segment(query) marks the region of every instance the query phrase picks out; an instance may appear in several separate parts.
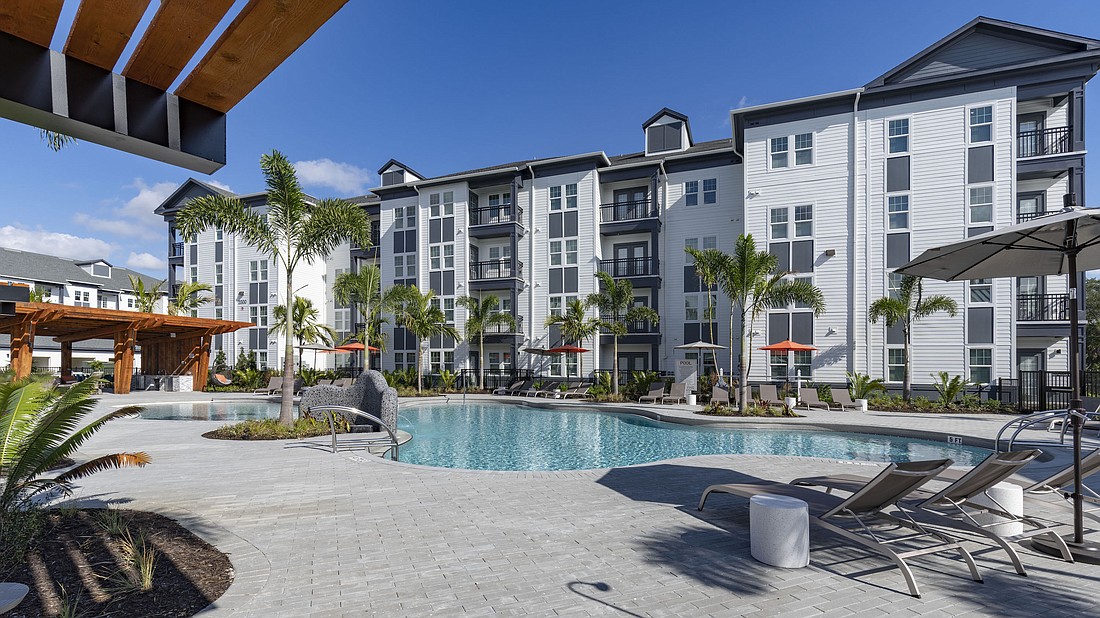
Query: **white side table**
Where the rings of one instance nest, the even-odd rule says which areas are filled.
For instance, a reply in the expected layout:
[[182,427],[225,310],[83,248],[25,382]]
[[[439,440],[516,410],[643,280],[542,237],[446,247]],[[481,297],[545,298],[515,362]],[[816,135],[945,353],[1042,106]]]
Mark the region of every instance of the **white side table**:
[[750,498],[750,536],[751,554],[754,559],[769,565],[787,568],[801,568],[809,565],[809,524],[807,503],[803,500],[784,496],[761,494]]
[[[978,495],[971,499],[972,503],[1004,510],[1012,515],[1023,516],[1024,512],[1024,496],[1023,487],[1012,483],[1002,482],[989,489],[986,495]],[[979,513],[974,516],[975,520],[984,525],[1000,522],[1008,522],[990,526],[987,530],[999,536],[1013,536],[1023,534],[1024,526],[1022,522],[1014,522],[1000,516],[988,513]]]
[[26,585],[19,583],[0,583],[0,615],[13,609],[20,604],[29,591],[29,589]]

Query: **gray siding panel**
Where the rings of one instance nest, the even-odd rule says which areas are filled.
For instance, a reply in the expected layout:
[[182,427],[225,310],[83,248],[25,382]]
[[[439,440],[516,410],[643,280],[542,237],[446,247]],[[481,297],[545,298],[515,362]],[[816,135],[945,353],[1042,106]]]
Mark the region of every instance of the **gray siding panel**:
[[906,156],[887,158],[886,174],[887,192],[908,191],[910,188],[910,157]]
[[808,273],[813,272],[813,241],[797,241],[792,243],[791,258],[791,270],[798,273]]
[[790,338],[789,327],[789,314],[785,313],[771,313],[768,317],[768,345],[774,344]]
[[993,343],[994,322],[992,307],[975,307],[967,309],[967,341],[971,344],[989,344]]
[[994,154],[992,144],[987,146],[973,147],[968,149],[968,163],[967,174],[969,183],[993,182],[994,178]]
[[887,235],[887,247],[886,264],[887,268],[896,268],[902,266],[910,260],[910,237],[909,233],[896,233]]
[[941,50],[919,67],[898,81],[906,82],[936,77],[949,74],[1020,63],[1030,60],[1054,56],[1061,52],[1050,48],[976,32]]

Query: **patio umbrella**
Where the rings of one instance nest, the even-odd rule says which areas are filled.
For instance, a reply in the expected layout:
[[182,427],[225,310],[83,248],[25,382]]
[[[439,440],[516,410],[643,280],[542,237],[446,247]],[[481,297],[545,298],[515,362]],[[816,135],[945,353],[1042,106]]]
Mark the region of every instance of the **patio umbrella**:
[[[757,349],[764,351],[783,352],[788,356],[788,361],[791,352],[798,351],[817,351],[816,347],[809,345],[797,343],[788,339],[777,343],[763,346]],[[796,393],[800,393],[801,387],[801,374],[796,376],[797,381],[796,386]],[[788,372],[788,380],[789,378],[789,370]]]
[[[1007,227],[951,244],[929,249],[897,271],[902,274],[952,281],[990,278],[1066,274],[1069,283],[1070,329],[1070,351],[1069,360],[1071,395],[1070,408],[1073,428],[1074,480],[1073,502],[1074,512],[1074,533],[1066,541],[1073,556],[1078,559],[1100,561],[1100,545],[1083,540],[1083,510],[1081,470],[1081,438],[1083,422],[1080,377],[1079,327],[1077,288],[1078,272],[1100,268],[1100,209],[1080,209],[1073,207],[1074,195],[1065,196],[1066,206],[1061,212],[1037,218],[1025,223]],[[1060,555],[1055,543],[1040,537],[1031,540],[1036,548],[1053,555]]]
[[[560,346],[546,350],[547,354],[580,354],[590,351],[587,349],[570,344],[566,345]],[[568,375],[568,370],[565,371],[566,375]]]
[[[354,342],[338,346],[334,349],[348,351],[361,351],[365,349],[364,344],[359,342]],[[376,352],[380,349],[374,346],[369,346],[369,350],[372,352]]]
[[[675,349],[688,350],[711,350],[712,352],[719,349],[726,349],[726,347],[721,345],[711,343],[700,340],[691,343],[675,346]],[[697,375],[701,374],[700,367],[699,356],[696,359],[696,365]],[[725,386],[724,379],[720,379],[718,383],[719,386]],[[717,365],[716,359],[715,364]]]

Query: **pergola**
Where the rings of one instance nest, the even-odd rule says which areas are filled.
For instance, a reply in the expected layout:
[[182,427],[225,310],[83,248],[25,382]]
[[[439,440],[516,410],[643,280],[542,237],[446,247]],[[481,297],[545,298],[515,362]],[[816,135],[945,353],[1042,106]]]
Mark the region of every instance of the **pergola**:
[[141,346],[143,372],[162,375],[178,375],[190,373],[197,388],[204,387],[208,378],[210,349],[213,336],[253,326],[251,323],[63,305],[57,303],[16,303],[16,315],[0,318],[0,333],[10,334],[11,367],[19,379],[31,374],[34,337],[51,337],[61,345],[61,375],[71,374],[73,342],[95,339],[113,339],[114,389],[115,394],[129,394],[133,372],[135,346]]

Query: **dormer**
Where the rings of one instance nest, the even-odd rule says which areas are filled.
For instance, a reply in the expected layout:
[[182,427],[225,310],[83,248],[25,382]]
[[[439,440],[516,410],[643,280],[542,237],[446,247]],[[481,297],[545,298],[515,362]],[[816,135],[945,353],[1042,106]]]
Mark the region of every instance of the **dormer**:
[[80,263],[76,264],[92,276],[106,278],[110,278],[112,275],[112,265],[102,260],[92,262]]
[[381,179],[381,186],[385,187],[397,185],[423,180],[423,176],[417,173],[407,166],[394,159],[391,159],[379,169],[378,173]]
[[663,108],[642,125],[646,137],[645,155],[669,153],[682,151],[692,146],[692,141],[688,117],[668,108]]

